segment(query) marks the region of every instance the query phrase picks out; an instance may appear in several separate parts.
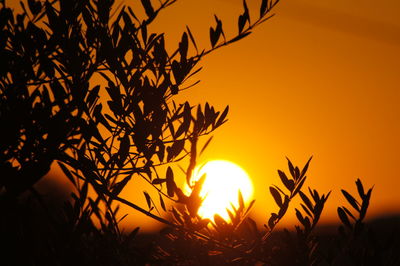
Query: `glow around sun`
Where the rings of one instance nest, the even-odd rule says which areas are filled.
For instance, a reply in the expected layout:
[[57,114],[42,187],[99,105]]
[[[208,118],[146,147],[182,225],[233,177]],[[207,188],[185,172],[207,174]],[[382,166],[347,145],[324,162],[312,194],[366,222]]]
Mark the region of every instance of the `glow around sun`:
[[251,201],[253,193],[253,185],[249,176],[241,167],[231,162],[223,160],[214,160],[196,168],[195,168],[192,181],[196,181],[205,174],[207,175],[200,193],[200,197],[204,198],[201,206],[198,211],[198,214],[203,218],[213,219],[214,215],[218,214],[226,220],[229,220],[229,216],[226,210],[227,208],[232,210],[231,205],[232,203],[238,209],[238,191],[241,191],[245,203],[249,203]]

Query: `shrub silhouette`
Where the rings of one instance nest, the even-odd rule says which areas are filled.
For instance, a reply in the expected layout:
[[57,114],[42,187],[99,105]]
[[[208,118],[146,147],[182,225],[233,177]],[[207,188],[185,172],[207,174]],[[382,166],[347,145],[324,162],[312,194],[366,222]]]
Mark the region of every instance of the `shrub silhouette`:
[[[246,1],[243,1],[243,12],[238,18],[238,34],[231,37],[225,36],[222,21],[215,15],[215,26],[210,28],[210,48],[200,50],[188,26],[175,50],[167,51],[163,33],[148,33],[148,27],[164,10],[177,0],[150,1],[140,0],[145,16],[140,18],[130,6],[115,7],[112,0],[66,0],[44,1],[29,0],[21,3],[23,13],[15,15],[3,0],[0,15],[0,123],[3,127],[0,142],[0,173],[1,239],[5,246],[3,259],[11,264],[48,265],[80,264],[107,265],[164,264],[199,264],[203,265],[240,264],[302,265],[320,263],[334,264],[382,262],[381,254],[392,249],[385,249],[369,238],[360,240],[365,234],[364,220],[372,190],[365,193],[360,180],[356,181],[361,203],[344,190],[345,198],[358,214],[351,213],[345,206],[338,208],[338,215],[344,225],[332,254],[325,254],[313,233],[330,193],[320,195],[316,190],[308,189],[309,196],[302,190],[311,158],[301,170],[288,160],[289,176],[278,170],[283,186],[270,186],[270,192],[279,208],[266,220],[265,231],[260,231],[255,222],[248,216],[254,201],[246,207],[239,191],[238,197],[239,207],[229,211],[230,221],[226,221],[216,214],[213,221],[198,217],[197,212],[202,200],[199,194],[204,177],[194,184],[190,182],[197,158],[210,142],[211,138],[198,150],[198,138],[208,135],[227,121],[228,108],[218,112],[208,104],[193,106],[188,102],[176,103],[173,98],[181,91],[197,84],[192,78],[202,69],[197,64],[209,53],[247,37],[255,27],[272,17],[272,10],[280,0],[261,0],[258,16],[251,18]],[[47,172],[55,161],[76,189],[61,209],[50,210],[34,186]],[[138,234],[139,227],[126,234],[118,225],[124,217],[118,213],[120,204],[124,204],[161,222],[167,226],[156,240],[148,241]],[[144,191],[148,209],[119,196],[134,176],[140,176],[159,194],[157,200]],[[282,237],[274,230],[298,194],[301,199],[300,209],[295,209],[300,225],[296,226],[294,234],[286,231]],[[187,156],[189,162],[185,172],[187,184],[193,188],[190,195],[185,195],[175,181],[174,164]],[[154,211],[159,209],[171,213],[173,219],[169,220]],[[169,211],[164,200],[169,200],[175,204]],[[394,252],[389,262],[399,262]],[[166,166],[166,173],[160,173],[160,166]],[[96,193],[89,197],[90,189]],[[371,245],[364,247],[365,240]],[[100,79],[100,84],[93,83]]]

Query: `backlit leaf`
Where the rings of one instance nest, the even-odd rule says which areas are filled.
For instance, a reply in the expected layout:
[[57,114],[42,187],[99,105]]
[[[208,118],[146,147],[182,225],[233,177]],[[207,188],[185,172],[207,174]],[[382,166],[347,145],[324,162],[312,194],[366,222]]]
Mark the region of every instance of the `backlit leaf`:
[[294,187],[294,182],[293,180],[289,180],[284,172],[280,170],[278,170],[278,173],[282,182],[289,191],[293,191]]
[[341,191],[342,193],[350,204],[351,204],[352,207],[358,211],[360,211],[360,205],[354,197],[352,196],[346,191],[342,189]]
[[127,184],[131,178],[131,176],[127,176],[129,177],[126,177],[121,181],[115,184],[113,189],[112,192],[114,196],[118,196],[123,189]]
[[151,209],[152,205],[151,207],[152,204],[151,203],[151,198],[149,194],[145,191],[143,191],[143,193],[146,199],[146,203],[147,203],[149,209]]
[[278,214],[279,217],[282,218],[288,209],[290,200],[288,196],[286,195],[285,194],[284,200],[282,206],[281,206],[279,211]]
[[342,208],[338,207],[337,211],[340,219],[344,225],[345,225],[350,228],[352,228],[352,226],[345,212]]
[[299,221],[303,224],[304,227],[305,223],[305,220],[303,216],[300,211],[296,208],[295,210],[296,212],[296,216]]
[[219,117],[215,125],[215,129],[216,128],[220,126],[227,121],[225,119],[229,111],[229,105],[227,106],[226,107],[222,113]]
[[152,184],[158,185],[163,183],[167,181],[165,180],[167,179],[157,178],[152,180]]
[[276,203],[279,207],[282,207],[282,199],[280,194],[274,187],[270,187],[270,192],[274,199]]
[[243,210],[244,208],[244,200],[242,194],[240,190],[238,190],[238,196],[239,206],[239,210]]
[[184,32],[181,38],[181,42],[179,44],[179,51],[181,58],[182,59],[186,60],[188,49],[188,37],[186,32]]
[[244,27],[246,22],[246,17],[242,15],[240,15],[238,19],[238,24],[239,34],[242,33]]
[[[174,136],[174,138],[179,138],[183,133],[187,133],[190,126],[191,119],[190,112],[190,108],[189,106],[188,110],[187,112],[185,107],[185,114],[183,118],[184,118],[182,123],[179,127]],[[188,114],[190,115],[185,115]]]
[[308,216],[313,217],[313,215],[310,211],[308,207],[307,207],[303,204],[301,202],[300,206],[301,204],[302,209],[306,212]]
[[299,191],[300,197],[301,197],[303,201],[311,212],[314,212],[314,209],[312,204],[308,197],[301,191]]
[[216,31],[215,31],[211,26],[209,31],[210,37],[211,47],[214,48],[218,40],[218,36],[219,37]]
[[152,17],[154,14],[154,10],[151,3],[151,0],[141,0],[142,6],[144,7],[146,15],[149,17]]
[[130,140],[129,135],[125,135],[121,140],[120,142],[119,155],[119,166],[123,167],[122,166],[126,159],[129,154],[130,146]]
[[296,179],[296,175],[295,172],[294,167],[291,161],[286,157],[286,158],[288,162],[288,166],[290,173],[294,179]]
[[89,93],[87,97],[86,102],[87,102],[89,107],[91,107],[95,102],[96,98],[97,98],[99,93],[100,85],[96,85],[98,86],[93,87],[91,91]]
[[197,52],[198,52],[198,49],[194,38],[188,26],[186,26],[186,28],[187,30],[192,43],[194,46]]
[[296,166],[294,170],[295,172],[295,179],[299,179],[300,177],[300,171],[298,167]]
[[308,169],[310,163],[313,157],[311,156],[303,168],[300,175],[300,178],[304,177]]
[[271,231],[275,226],[277,218],[277,214],[275,213],[271,213],[271,215],[268,221],[268,225]]
[[247,215],[250,211],[254,205],[255,201],[256,200],[252,200],[248,206],[246,210],[245,215]]
[[371,195],[372,191],[372,187],[371,189],[369,189],[367,193],[363,199],[360,212],[360,220],[364,219],[365,216],[368,208]]
[[174,195],[175,188],[176,186],[174,180],[174,175],[172,170],[171,167],[169,167],[167,168],[166,177],[167,193],[169,197],[173,197]]
[[58,163],[59,166],[63,172],[71,182],[72,184],[76,185],[76,183],[74,177],[73,177],[71,172],[70,171],[63,163],[59,162]]
[[166,209],[164,201],[161,194],[159,196],[160,204],[163,210],[166,211]]
[[303,177],[298,183],[295,187],[295,188],[292,193],[292,197],[296,195],[301,189],[306,179],[306,177]]
[[265,13],[267,9],[268,4],[268,0],[262,0],[261,6],[260,9],[260,18],[265,15]]
[[357,220],[353,214],[345,207],[342,207],[342,208],[346,213],[348,215],[355,221]]
[[356,182],[357,189],[359,194],[362,199],[363,199],[365,195],[364,193],[364,189],[360,179],[357,179]]

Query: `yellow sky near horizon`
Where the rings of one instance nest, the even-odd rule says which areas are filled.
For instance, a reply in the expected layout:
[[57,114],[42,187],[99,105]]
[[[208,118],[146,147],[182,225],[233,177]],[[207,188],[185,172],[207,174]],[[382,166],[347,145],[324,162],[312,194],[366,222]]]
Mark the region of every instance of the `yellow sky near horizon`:
[[[400,72],[400,2],[395,0],[374,1],[370,0],[327,0],[323,1],[303,0],[282,1],[275,10],[276,16],[259,27],[247,38],[207,56],[201,63],[204,68],[197,76],[201,83],[177,96],[180,101],[187,100],[194,105],[207,102],[222,110],[226,105],[230,106],[229,121],[215,132],[213,140],[200,160],[219,159],[229,160],[239,165],[248,172],[254,183],[256,204],[252,213],[261,226],[277,208],[267,188],[273,184],[281,185],[276,169],[287,170],[286,156],[302,167],[309,157],[314,155],[306,184],[322,193],[332,192],[321,218],[322,222],[337,222],[336,208],[344,202],[340,188],[356,193],[355,180],[360,177],[366,187],[374,186],[368,218],[400,212],[400,176],[397,168],[400,163]],[[157,32],[166,32],[166,42],[175,45],[187,25],[192,29],[199,47],[210,48],[208,31],[210,25],[214,26],[213,13],[217,14],[223,21],[226,34],[231,36],[237,32],[237,17],[242,11],[242,0],[180,0],[164,11],[151,29]],[[152,229],[152,220],[133,213],[126,219],[133,227],[145,223],[144,229]],[[133,198],[140,197],[142,206],[146,206],[141,185],[124,193]],[[251,15],[258,15],[259,0],[248,0]],[[296,219],[292,210],[286,220],[289,224]]]

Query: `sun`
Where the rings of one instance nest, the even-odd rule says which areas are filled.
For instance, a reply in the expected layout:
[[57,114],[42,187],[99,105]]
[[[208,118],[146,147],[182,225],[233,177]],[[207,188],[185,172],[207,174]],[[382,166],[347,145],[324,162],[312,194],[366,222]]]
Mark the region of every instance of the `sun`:
[[241,191],[245,203],[249,203],[251,201],[253,193],[253,185],[249,176],[241,167],[234,163],[224,160],[213,160],[195,168],[192,180],[194,182],[198,180],[202,175],[206,174],[206,178],[200,193],[200,197],[204,199],[201,206],[198,211],[198,214],[203,218],[213,219],[214,215],[218,214],[223,218],[228,221],[230,220],[226,208],[232,210],[231,204],[237,208],[238,208],[238,191]]

